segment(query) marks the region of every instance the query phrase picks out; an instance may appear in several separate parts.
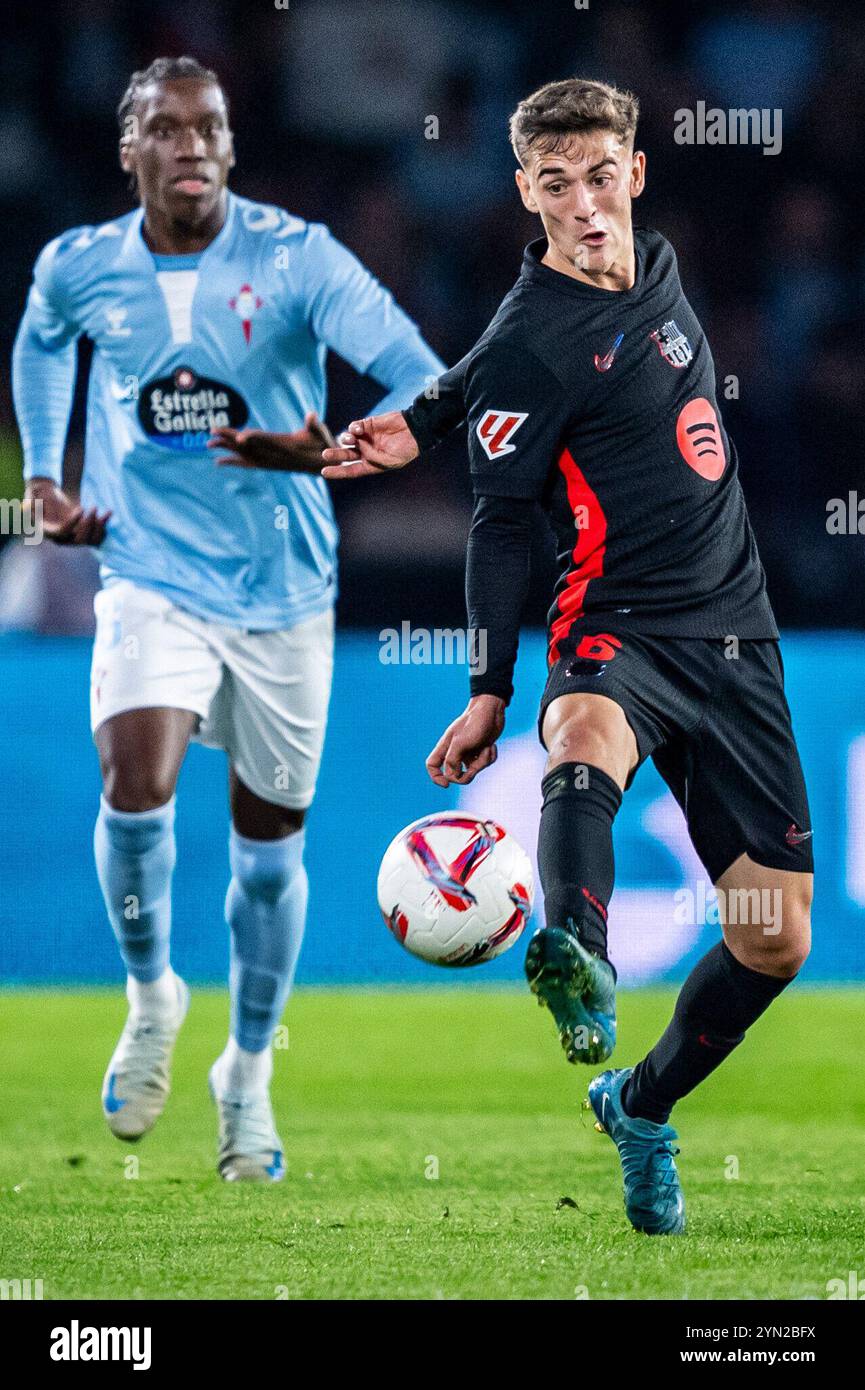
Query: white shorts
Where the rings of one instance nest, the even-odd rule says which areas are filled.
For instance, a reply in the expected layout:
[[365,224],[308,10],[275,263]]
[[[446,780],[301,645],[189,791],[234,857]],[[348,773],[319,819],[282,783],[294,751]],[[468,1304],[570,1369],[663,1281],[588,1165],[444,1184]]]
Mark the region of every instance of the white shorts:
[[200,717],[193,739],[204,744],[224,749],[242,782],[261,799],[292,809],[305,809],[312,801],[323,746],[333,667],[334,613],[331,607],[287,629],[252,632],[203,620],[175,606],[165,596],[126,580],[116,580],[96,594],[94,602],[97,624],[91,672],[91,726],[93,733],[107,719],[134,708],[168,707],[190,710]]

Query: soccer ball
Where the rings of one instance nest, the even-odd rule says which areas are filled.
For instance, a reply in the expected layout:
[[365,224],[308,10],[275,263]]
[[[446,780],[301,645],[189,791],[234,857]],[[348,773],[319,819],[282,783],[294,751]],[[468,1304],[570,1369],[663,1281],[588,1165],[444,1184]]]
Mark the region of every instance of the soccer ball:
[[512,946],[523,930],[531,914],[533,895],[532,869],[526,853],[508,832],[495,822],[456,812],[430,815],[411,823],[394,838],[384,855],[378,875],[377,898],[386,924],[401,946],[427,962],[444,966],[470,966],[491,960]]

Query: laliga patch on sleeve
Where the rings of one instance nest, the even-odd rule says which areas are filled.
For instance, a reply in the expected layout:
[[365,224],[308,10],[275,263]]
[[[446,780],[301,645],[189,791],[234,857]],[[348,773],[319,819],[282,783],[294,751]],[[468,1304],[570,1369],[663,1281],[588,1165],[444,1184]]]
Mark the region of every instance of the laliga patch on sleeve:
[[521,413],[487,409],[476,427],[476,434],[488,458],[493,459],[514,451],[515,447],[510,441],[523,422],[528,418],[528,413]]

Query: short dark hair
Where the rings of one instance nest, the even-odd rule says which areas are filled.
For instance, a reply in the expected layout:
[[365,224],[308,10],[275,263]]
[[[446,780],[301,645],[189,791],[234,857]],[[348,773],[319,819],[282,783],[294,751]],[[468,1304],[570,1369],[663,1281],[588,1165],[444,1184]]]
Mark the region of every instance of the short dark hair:
[[116,112],[122,137],[128,133],[128,123],[141,90],[151,83],[168,80],[190,79],[214,84],[220,88],[226,101],[226,109],[228,104],[218,76],[214,71],[205,67],[195,58],[188,56],[174,58],[161,57],[156,59],[145,69],[134,72]]
[[523,166],[527,153],[536,146],[547,152],[561,148],[572,135],[600,129],[609,129],[625,144],[634,140],[639,113],[639,103],[635,95],[603,82],[577,78],[571,78],[546,84],[520,102],[510,119],[509,128],[512,147],[519,163]]

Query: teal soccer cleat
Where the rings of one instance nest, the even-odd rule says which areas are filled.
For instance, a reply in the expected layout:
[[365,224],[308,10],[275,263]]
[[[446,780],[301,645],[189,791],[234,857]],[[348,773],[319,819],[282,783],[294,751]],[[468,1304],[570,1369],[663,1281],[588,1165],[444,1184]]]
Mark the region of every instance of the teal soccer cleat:
[[618,1149],[623,1171],[625,1209],[629,1220],[636,1230],[649,1235],[681,1234],[685,1227],[685,1206],[674,1156],[680,1151],[672,1146],[678,1135],[671,1126],[628,1116],[622,1108],[621,1091],[633,1068],[605,1071],[593,1079],[588,1089],[588,1100],[597,1120],[596,1127],[609,1135]]
[[572,931],[556,927],[547,927],[537,931],[529,944],[525,964],[525,972],[531,990],[553,1015],[568,1061],[596,1065],[607,1060],[614,1050],[616,1038],[615,978],[612,966],[583,947]]

